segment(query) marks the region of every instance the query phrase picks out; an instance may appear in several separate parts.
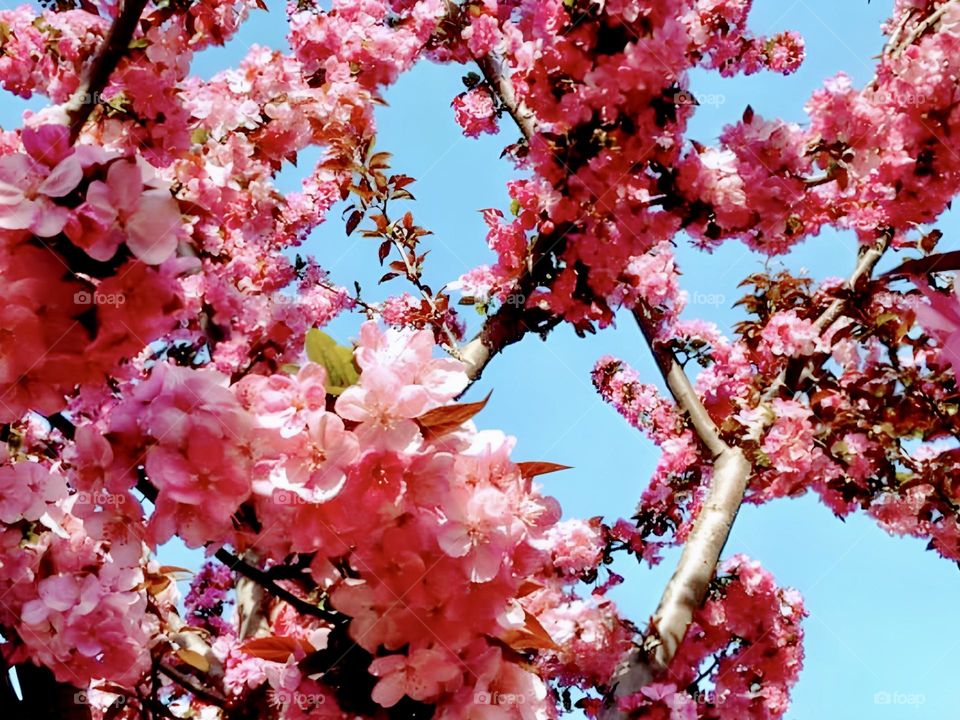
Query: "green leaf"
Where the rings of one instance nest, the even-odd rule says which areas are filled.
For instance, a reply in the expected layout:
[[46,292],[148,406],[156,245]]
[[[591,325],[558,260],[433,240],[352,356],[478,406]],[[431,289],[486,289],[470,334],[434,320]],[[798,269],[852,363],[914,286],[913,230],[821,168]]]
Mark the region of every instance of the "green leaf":
[[333,395],[340,395],[344,390],[357,382],[359,378],[359,374],[353,362],[353,350],[348,347],[338,345],[334,339],[325,333],[317,329],[312,329],[307,332],[306,339],[306,354],[311,361],[323,366],[327,372],[327,392]]

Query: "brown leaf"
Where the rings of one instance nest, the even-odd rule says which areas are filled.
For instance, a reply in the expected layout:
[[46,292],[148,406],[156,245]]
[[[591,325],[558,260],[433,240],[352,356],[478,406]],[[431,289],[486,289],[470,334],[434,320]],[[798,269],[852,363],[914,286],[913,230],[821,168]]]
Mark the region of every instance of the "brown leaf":
[[517,597],[524,597],[545,587],[544,585],[530,580],[525,580],[519,587],[516,593]]
[[363,218],[363,213],[359,210],[355,210],[348,219],[346,223],[346,232],[347,236],[351,235],[357,227]]
[[528,462],[519,462],[517,465],[523,477],[529,479],[541,475],[573,468],[569,466],[549,462],[535,461]]
[[240,649],[244,653],[264,660],[281,663],[286,662],[291,655],[296,656],[311,652],[315,649],[305,641],[296,638],[284,636],[271,636],[251,640],[243,644]]
[[544,649],[549,650],[559,650],[559,646],[553,641],[549,634],[543,627],[536,616],[525,610],[525,623],[523,629],[507,631],[501,638],[507,645],[516,650]]
[[429,440],[443,435],[456,429],[480,412],[485,407],[490,396],[489,392],[484,399],[478,402],[454,404],[434,409],[425,413],[416,419],[425,439]]

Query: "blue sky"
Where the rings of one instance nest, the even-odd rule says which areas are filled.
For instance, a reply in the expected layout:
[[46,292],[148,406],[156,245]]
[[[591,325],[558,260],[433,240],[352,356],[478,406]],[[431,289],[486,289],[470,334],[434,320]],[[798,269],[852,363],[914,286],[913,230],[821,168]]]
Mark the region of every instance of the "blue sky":
[[[811,613],[805,624],[807,661],[787,718],[867,718],[879,720],[927,720],[960,717],[960,621],[956,612],[960,578],[957,567],[924,550],[924,542],[889,537],[869,519],[858,515],[842,522],[810,497],[742,509],[724,555],[743,552],[761,561],[782,584],[799,588]],[[657,450],[601,401],[590,384],[589,372],[597,358],[607,353],[624,358],[652,382],[659,380],[639,333],[625,315],[619,326],[583,340],[562,327],[545,343],[531,337],[494,360],[472,393],[476,398],[493,388],[492,400],[477,421],[483,426],[501,428],[519,438],[515,459],[552,461],[574,466],[572,470],[542,478],[547,492],[559,498],[568,516],[629,516],[655,464]],[[432,229],[427,277],[435,287],[490,259],[479,209],[508,205],[504,184],[516,171],[498,157],[503,146],[517,139],[515,129],[504,122],[501,134],[476,140],[465,139],[454,122],[450,102],[460,90],[463,69],[422,63],[386,94],[389,105],[380,111],[378,148],[394,153],[393,169],[416,177],[414,213],[419,224]],[[696,73],[692,91],[713,101],[700,106],[692,124],[692,136],[708,144],[750,104],[759,114],[804,122],[803,103],[824,79],[843,70],[860,86],[872,77],[872,59],[881,49],[880,23],[890,12],[892,0],[757,0],[750,23],[758,34],[795,29],[806,38],[808,58],[796,75],[722,79],[716,74]],[[742,295],[736,286],[745,275],[763,268],[763,260],[732,242],[709,255],[681,247],[679,255],[686,290],[708,301],[690,305],[687,316],[708,318],[728,329],[740,316],[731,304]],[[376,300],[376,244],[357,237],[346,239],[336,211],[306,246],[342,285],[358,280]],[[206,51],[193,66],[204,77],[237,62],[251,42],[285,48],[283,4],[269,0],[270,13],[256,12],[229,48]],[[824,232],[782,261],[791,269],[806,268],[813,278],[848,274],[857,246],[849,233]],[[677,557],[673,552],[653,571],[622,561],[617,568],[628,579],[613,595],[628,616],[641,623],[653,610]],[[305,152],[299,167],[286,169],[281,184],[291,190],[316,157]],[[358,316],[340,318],[327,330],[345,341],[357,330]],[[949,216],[937,225],[946,233],[942,249],[957,249],[958,222]],[[22,104],[5,103],[0,115],[5,127],[15,124]],[[189,561],[176,550],[171,561]]]

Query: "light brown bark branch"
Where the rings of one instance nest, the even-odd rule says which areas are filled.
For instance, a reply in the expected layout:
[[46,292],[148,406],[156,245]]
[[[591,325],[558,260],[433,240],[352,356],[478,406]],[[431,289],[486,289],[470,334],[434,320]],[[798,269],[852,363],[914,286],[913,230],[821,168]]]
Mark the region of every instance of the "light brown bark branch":
[[[638,310],[635,316],[672,394],[679,407],[685,411],[699,439],[714,456],[713,474],[707,496],[685,544],[678,564],[663,593],[657,610],[652,618],[644,646],[632,652],[618,670],[611,683],[614,687],[613,695],[601,715],[601,720],[626,720],[627,716],[618,709],[617,700],[637,692],[668,667],[697,610],[703,603],[720,557],[744,497],[752,467],[740,448],[731,446],[723,440],[685,373],[673,354],[656,344],[648,314]],[[862,280],[870,276],[888,246],[889,238],[884,235],[877,243],[861,252],[857,265],[844,285],[852,292]],[[848,300],[842,297],[834,300],[816,319],[814,326],[821,333],[832,325],[845,311]],[[770,387],[779,391],[787,379],[785,370]]]
[[892,52],[893,58],[898,58],[908,48],[930,29],[940,20],[950,7],[956,4],[958,0],[945,0],[934,12],[918,23],[899,45],[896,46]]
[[[460,359],[464,362],[471,386],[481,376],[484,369],[491,359],[508,345],[519,340],[527,332],[522,322],[523,304],[504,304],[486,320],[480,332],[459,350]],[[476,61],[487,84],[513,119],[528,144],[537,132],[534,114],[517,98],[513,85],[499,58],[491,54]],[[529,276],[529,271],[517,281],[519,286],[524,285]],[[502,331],[510,327],[508,332]]]

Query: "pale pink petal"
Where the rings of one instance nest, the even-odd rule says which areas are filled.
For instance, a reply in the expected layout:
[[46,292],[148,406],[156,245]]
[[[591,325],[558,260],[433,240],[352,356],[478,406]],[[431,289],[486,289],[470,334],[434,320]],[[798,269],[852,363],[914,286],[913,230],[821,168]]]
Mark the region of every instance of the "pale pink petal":
[[137,212],[128,219],[126,225],[129,235],[127,243],[134,255],[143,262],[152,265],[160,264],[174,253],[178,244],[181,227],[181,217],[176,203],[166,190],[148,190],[141,196]]
[[74,190],[83,178],[83,170],[78,160],[74,155],[62,161],[55,167],[39,187],[38,191],[50,197],[62,197]]
[[402,671],[391,674],[381,679],[374,688],[371,696],[373,700],[383,707],[391,707],[397,704],[406,693],[405,674]]

